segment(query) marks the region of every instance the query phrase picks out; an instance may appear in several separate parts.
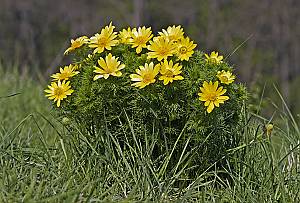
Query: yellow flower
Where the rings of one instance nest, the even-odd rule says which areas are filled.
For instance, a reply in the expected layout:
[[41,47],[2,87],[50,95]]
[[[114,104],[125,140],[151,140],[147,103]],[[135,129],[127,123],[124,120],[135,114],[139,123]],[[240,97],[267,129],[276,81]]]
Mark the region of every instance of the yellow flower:
[[94,48],[96,49],[92,52],[95,54],[96,53],[102,53],[105,49],[110,50],[112,49],[112,47],[117,45],[118,44],[118,40],[114,39],[117,37],[117,33],[113,31],[115,27],[110,23],[109,25],[102,29],[100,34],[96,34],[92,37],[90,38],[90,42],[89,47]]
[[176,45],[165,38],[160,36],[161,37],[156,37],[149,43],[151,44],[147,47],[149,51],[148,54],[147,52],[149,60],[151,58],[157,58],[158,61],[160,61],[164,59],[166,59],[170,56],[174,56],[173,55],[176,51]]
[[74,65],[70,64],[69,66],[65,66],[64,68],[60,68],[60,72],[52,75],[53,81],[59,80],[63,81],[61,80],[68,80],[72,77],[78,74],[79,72],[80,71],[76,71],[78,67],[78,65]]
[[193,50],[197,45],[198,44],[194,44],[193,41],[190,41],[189,37],[185,37],[187,38],[182,38],[178,43],[177,54],[178,58],[182,61],[184,60],[188,61],[190,57],[191,57],[194,52]]
[[235,78],[235,77],[230,71],[226,71],[222,70],[223,71],[218,71],[217,73],[217,77],[220,81],[221,83],[229,85],[227,84],[229,84],[233,82],[234,82]]
[[164,28],[161,33],[160,31],[159,34],[160,35],[164,37],[170,41],[174,43],[177,43],[180,39],[184,38],[184,34],[183,29],[180,25],[176,27],[175,25],[171,26],[173,27],[169,26],[166,31]]
[[206,59],[205,59],[207,63],[218,64],[222,63],[223,62],[222,59],[223,61],[223,56],[218,54],[219,53],[214,51],[212,52],[211,52],[210,56],[207,54],[205,54]]
[[177,63],[174,65],[173,66],[173,61],[171,60],[170,59],[169,64],[167,60],[166,60],[160,64],[160,73],[163,75],[159,77],[159,80],[163,80],[164,85],[166,85],[173,82],[173,80],[183,80],[184,78],[180,75],[178,75],[182,72],[181,70],[182,66]]
[[86,36],[82,36],[76,39],[75,40],[71,39],[71,45],[64,53],[65,55],[72,51],[73,51],[78,48],[79,48],[85,44],[88,43],[88,38]]
[[219,108],[219,104],[223,104],[225,101],[229,99],[229,97],[227,96],[223,96],[224,93],[226,93],[226,89],[222,89],[224,88],[222,86],[218,87],[218,81],[217,81],[213,83],[211,80],[208,84],[205,80],[202,87],[200,87],[201,92],[198,93],[200,102],[201,101],[205,101],[204,105],[207,106],[207,111],[209,114],[213,110],[215,106]]
[[130,75],[131,81],[136,82],[131,85],[133,86],[141,88],[139,89],[143,88],[148,85],[155,82],[156,80],[155,78],[159,72],[159,65],[154,66],[153,62],[149,63],[151,64],[144,63],[146,64],[144,66],[140,66],[139,69],[136,69],[136,73],[138,74],[132,74]]
[[120,41],[120,42],[125,44],[129,44],[132,37],[132,32],[130,27],[128,27],[126,31],[126,29],[123,29],[121,32],[120,30],[118,37],[119,35]]
[[136,52],[137,54],[141,53],[142,49],[143,48],[147,48],[147,42],[153,37],[152,32],[150,27],[148,28],[147,29],[144,25],[143,27],[140,27],[137,29],[134,28],[132,31],[132,39],[130,39],[130,43],[132,44],[132,48],[136,48]]
[[100,79],[98,78],[103,78],[107,79],[110,75],[114,76],[119,77],[122,75],[121,69],[125,68],[125,65],[118,61],[118,58],[114,57],[110,52],[105,58],[105,60],[101,57],[98,61],[98,63],[101,68],[95,66],[95,70],[93,72],[97,73],[98,75],[97,74],[94,78],[94,80]]
[[74,91],[75,90],[72,90],[70,85],[70,81],[65,81],[65,79],[62,83],[59,79],[58,82],[52,82],[50,86],[49,84],[48,87],[50,89],[44,90],[47,93],[46,96],[50,100],[54,100],[54,102],[57,102],[57,107],[60,107],[61,101],[71,95]]

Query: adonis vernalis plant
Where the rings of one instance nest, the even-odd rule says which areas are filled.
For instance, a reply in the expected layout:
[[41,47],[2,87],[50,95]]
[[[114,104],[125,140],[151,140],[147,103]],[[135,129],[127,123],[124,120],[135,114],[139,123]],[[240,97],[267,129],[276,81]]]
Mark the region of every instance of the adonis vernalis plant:
[[[117,32],[111,23],[90,38],[83,36],[71,41],[70,47],[66,50],[65,54],[72,54],[73,62],[52,76],[53,81],[46,91],[48,97],[56,103],[55,108],[59,115],[70,120],[69,127],[79,129],[92,142],[100,144],[102,140],[94,136],[100,133],[108,137],[107,130],[124,146],[126,142],[139,143],[141,148],[148,139],[155,137],[153,145],[156,154],[152,157],[157,168],[161,167],[160,155],[164,153],[171,153],[170,149],[176,146],[167,166],[170,168],[179,163],[180,155],[183,150],[190,151],[188,160],[185,164],[181,164],[176,168],[187,167],[193,168],[183,176],[190,177],[204,170],[225,155],[228,150],[237,146],[242,120],[242,112],[247,95],[246,90],[242,84],[238,84],[232,68],[217,51],[207,54],[195,49],[197,44],[187,36],[181,26],[170,26],[154,36],[151,27],[126,28]],[[124,132],[135,130],[134,137],[124,137]],[[106,143],[102,143],[99,152],[105,153]]]

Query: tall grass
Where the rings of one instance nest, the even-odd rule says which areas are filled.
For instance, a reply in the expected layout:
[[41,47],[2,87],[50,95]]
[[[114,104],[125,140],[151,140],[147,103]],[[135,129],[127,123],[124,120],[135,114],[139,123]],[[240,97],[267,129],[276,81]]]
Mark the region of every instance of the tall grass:
[[[177,146],[155,159],[151,158],[156,144],[156,129],[153,125],[153,136],[142,145],[137,138],[134,145],[120,145],[114,132],[106,130],[105,135],[98,132],[95,137],[90,137],[81,133],[80,129],[71,131],[65,126],[61,119],[57,119],[52,113],[49,103],[43,96],[43,86],[26,75],[21,76],[17,71],[6,72],[0,69],[0,181],[0,202],[128,202],[143,201],[168,202],[300,202],[300,168],[299,143],[300,137],[299,126],[287,108],[282,97],[282,104],[274,104],[274,109],[277,113],[277,119],[272,121],[276,124],[271,136],[267,136],[263,129],[264,124],[271,121],[256,114],[246,114],[242,140],[239,147],[229,150],[230,156],[224,157],[194,179],[187,180],[183,174],[193,169],[187,167],[192,151],[183,150],[174,168],[168,168],[168,162]],[[131,127],[131,133],[123,136],[134,138],[144,133],[136,130],[132,121],[129,117],[127,121]],[[186,139],[187,147],[191,139]],[[120,128],[124,124],[120,121]],[[219,162],[223,163],[221,168]]]

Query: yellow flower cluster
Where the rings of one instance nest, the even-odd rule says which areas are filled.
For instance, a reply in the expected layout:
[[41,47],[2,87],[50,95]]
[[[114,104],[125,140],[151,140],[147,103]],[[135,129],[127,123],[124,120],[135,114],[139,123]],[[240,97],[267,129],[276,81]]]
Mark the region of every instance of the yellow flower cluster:
[[131,81],[136,82],[131,85],[136,87],[143,88],[148,85],[155,82],[156,81],[156,77],[159,73],[161,74],[159,78],[159,80],[163,80],[163,85],[167,85],[175,80],[184,80],[183,76],[180,75],[182,66],[177,63],[174,64],[172,60],[169,61],[165,60],[162,62],[155,65],[152,61],[149,65],[147,62],[144,66],[140,66],[139,69],[136,69],[136,73],[130,75]]
[[[115,31],[115,27],[111,23],[106,26],[98,33],[91,37],[83,36],[76,39],[72,39],[70,47],[64,52],[65,55],[78,49],[85,46],[89,52],[88,56],[84,61],[86,62],[91,60],[95,57],[98,57],[97,63],[94,67],[93,71],[95,74],[93,78],[94,81],[102,78],[107,79],[111,76],[118,77],[122,77],[122,70],[126,67],[118,57],[114,56],[109,52],[116,46],[120,44],[128,45],[137,55],[146,54],[147,58],[150,62],[146,63],[135,70],[135,72],[129,75],[132,85],[141,89],[151,84],[156,82],[157,78],[162,81],[165,86],[177,80],[183,80],[182,71],[183,68],[182,61],[188,61],[193,54],[194,50],[197,45],[188,37],[184,36],[183,27],[174,25],[160,31],[157,36],[153,36],[151,27],[145,27],[131,28],[129,27],[118,32]],[[45,90],[48,98],[57,102],[57,107],[60,107],[61,101],[74,92],[71,88],[69,79],[78,74],[79,66],[71,64],[59,69],[61,71],[52,75],[53,81],[48,87],[49,89]],[[200,100],[205,102],[204,105],[207,106],[207,112],[210,113],[213,109],[226,101],[230,97],[222,95],[227,91],[222,86],[218,87],[219,82],[205,81],[198,94]],[[229,71],[222,70],[218,72],[216,76],[220,82],[227,85],[233,82],[236,77]],[[221,64],[224,57],[213,51],[210,55],[205,54],[205,61],[210,64]],[[105,56],[101,55],[96,54],[105,53]]]
[[[136,54],[142,54],[143,49],[147,50],[147,59],[157,59],[157,61],[147,63],[137,69],[135,73],[130,75],[131,80],[135,83],[131,85],[142,88],[156,81],[156,76],[160,73],[159,80],[162,80],[164,85],[167,85],[175,80],[182,80],[183,76],[180,75],[182,71],[182,65],[180,65],[180,61],[188,61],[191,56],[193,55],[196,44],[187,37],[184,36],[184,32],[180,25],[178,26],[170,26],[165,30],[164,28],[161,33],[160,31],[158,36],[153,37],[152,31],[150,27],[128,28],[122,30],[118,33],[114,31],[115,27],[111,23],[98,33],[97,33],[89,39],[84,36],[71,41],[71,47],[68,48],[65,53],[66,54],[86,44],[93,49],[93,54],[101,53],[106,50],[110,51],[115,46],[119,44],[127,44],[131,46],[131,48],[135,49]],[[121,70],[125,68],[125,65],[120,62],[117,57],[113,56],[110,52],[105,58],[100,57],[98,61],[98,66],[95,66],[94,74],[95,72],[94,80],[102,78],[106,79],[110,76],[120,77],[122,74]],[[175,55],[177,62],[168,59]]]
[[52,85],[48,85],[48,89],[44,91],[48,94],[45,95],[51,100],[54,100],[54,102],[57,102],[57,107],[60,107],[61,101],[69,96],[75,91],[71,89],[71,88],[69,79],[78,74],[79,74],[79,71],[77,71],[78,67],[79,66],[70,64],[69,66],[65,66],[64,68],[60,68],[60,72],[52,75],[51,77],[53,78],[51,84]]
[[[229,96],[224,96],[227,90],[220,86],[218,81],[215,82],[209,81],[209,83],[205,80],[202,87],[200,87],[200,91],[198,94],[200,102],[201,101],[205,102],[204,104],[207,108],[207,112],[210,114],[215,107],[219,107],[219,105],[224,103],[225,101],[229,100]],[[219,79],[220,83],[221,83],[228,85],[235,81],[235,76],[229,71],[221,70],[222,71],[218,71],[216,77]],[[211,55],[205,54],[206,59],[205,60],[205,61],[210,64],[218,64],[223,63],[223,56],[219,55],[219,53],[214,51],[210,54]]]

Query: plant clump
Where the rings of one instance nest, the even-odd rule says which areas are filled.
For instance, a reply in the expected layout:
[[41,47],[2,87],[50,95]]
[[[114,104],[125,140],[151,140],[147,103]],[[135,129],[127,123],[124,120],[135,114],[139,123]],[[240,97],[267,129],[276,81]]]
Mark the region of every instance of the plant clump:
[[155,153],[151,155],[158,168],[161,163],[161,154],[170,154],[174,147],[168,167],[176,166],[183,151],[189,152],[180,166],[193,168],[185,175],[190,176],[199,173],[226,155],[226,151],[237,146],[242,125],[243,109],[247,95],[245,87],[237,82],[232,68],[217,51],[207,54],[195,49],[197,45],[185,33],[181,26],[170,26],[154,36],[151,27],[126,28],[117,32],[111,22],[98,33],[91,37],[83,36],[71,41],[70,47],[66,50],[65,54],[72,54],[73,62],[52,76],[53,80],[46,92],[48,98],[57,104],[53,106],[59,115],[72,121],[69,127],[79,129],[93,143],[97,143],[97,151],[105,153],[105,143],[101,143],[101,136],[109,136],[108,131],[123,146],[137,143],[143,148],[151,139]]

